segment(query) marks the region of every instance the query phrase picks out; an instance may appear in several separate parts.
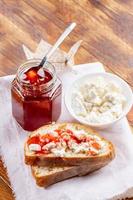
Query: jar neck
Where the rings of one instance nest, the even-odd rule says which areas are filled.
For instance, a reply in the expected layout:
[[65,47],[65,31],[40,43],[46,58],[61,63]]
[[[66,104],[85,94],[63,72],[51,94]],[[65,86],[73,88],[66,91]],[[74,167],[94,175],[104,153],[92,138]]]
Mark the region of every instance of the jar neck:
[[51,91],[56,83],[57,79],[53,80],[48,86],[48,84],[36,86],[32,86],[28,87],[30,86],[27,87],[24,83],[23,85],[16,77],[16,83],[18,88],[20,92],[24,94],[24,96],[35,96],[33,97],[42,96],[40,95],[45,94]]
[[[57,80],[57,76],[56,75],[55,70],[52,64],[47,62],[46,65],[45,69],[44,67],[44,73],[45,71],[45,70],[50,74],[51,78],[48,82],[41,82],[37,84],[32,84],[28,82],[28,83],[25,81],[23,81],[22,77],[27,70],[29,70],[34,67],[38,66],[40,62],[40,60],[32,60],[30,61],[29,61],[20,66],[20,67],[17,72],[16,79],[17,86],[21,93],[23,93],[24,96],[32,96],[36,97],[49,92],[50,91],[51,91],[55,84]],[[45,77],[45,72],[44,75]]]

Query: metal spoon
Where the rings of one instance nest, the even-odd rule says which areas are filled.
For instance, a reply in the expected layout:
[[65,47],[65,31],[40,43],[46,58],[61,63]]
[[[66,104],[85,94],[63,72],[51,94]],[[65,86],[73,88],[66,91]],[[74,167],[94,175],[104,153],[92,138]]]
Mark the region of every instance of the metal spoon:
[[76,25],[76,23],[71,23],[65,30],[58,39],[54,45],[50,50],[45,56],[42,60],[38,66],[42,67],[45,63],[47,60],[53,53],[60,45],[64,40],[70,33],[75,27]]

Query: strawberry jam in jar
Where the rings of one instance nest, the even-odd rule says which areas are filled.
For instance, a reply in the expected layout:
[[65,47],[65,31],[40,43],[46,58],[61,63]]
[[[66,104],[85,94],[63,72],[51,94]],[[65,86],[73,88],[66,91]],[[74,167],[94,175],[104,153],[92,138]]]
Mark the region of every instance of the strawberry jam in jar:
[[12,83],[11,91],[12,101],[12,113],[17,122],[22,126],[24,130],[32,131],[40,127],[40,126],[54,122],[56,122],[60,115],[61,111],[61,101],[62,87],[61,82],[57,76],[56,77],[56,72],[54,67],[51,63],[47,62],[46,62],[42,68],[38,66],[41,61],[42,60],[29,60],[19,67],[15,78]]

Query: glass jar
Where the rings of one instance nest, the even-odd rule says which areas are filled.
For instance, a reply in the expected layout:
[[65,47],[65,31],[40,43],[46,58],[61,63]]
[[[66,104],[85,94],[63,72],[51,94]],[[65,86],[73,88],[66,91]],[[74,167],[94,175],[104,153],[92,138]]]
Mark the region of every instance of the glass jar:
[[42,69],[42,66],[41,69],[41,74],[43,69],[44,77],[40,77],[40,75],[36,74],[39,72],[40,68],[38,68],[38,66],[41,61],[42,60],[29,60],[23,64],[19,67],[15,78],[12,83],[11,91],[12,103],[12,113],[17,122],[22,126],[24,130],[32,131],[40,127],[40,126],[54,122],[59,118],[61,111],[61,100],[62,88],[61,81],[57,78],[54,66],[50,63],[46,62]]

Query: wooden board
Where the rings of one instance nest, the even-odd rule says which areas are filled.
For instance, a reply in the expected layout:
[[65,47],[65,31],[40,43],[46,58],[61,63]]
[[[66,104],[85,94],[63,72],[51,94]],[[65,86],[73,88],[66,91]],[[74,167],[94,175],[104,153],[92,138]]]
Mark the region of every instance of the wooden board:
[[[61,48],[67,51],[72,44],[81,38],[83,41],[82,45],[76,57],[75,62],[79,64],[80,63],[99,61],[103,63],[107,71],[115,73],[121,77],[133,88],[133,12],[132,14],[133,6],[133,0],[37,0],[0,0],[0,76],[7,75],[15,73],[19,65],[26,59],[22,50],[22,44],[24,44],[32,50],[36,48],[38,43],[42,38],[52,44],[53,44],[65,28],[69,22],[73,21],[77,23],[77,27],[64,42],[61,46]],[[0,200],[9,200],[13,199],[10,189],[0,180]],[[3,168],[2,162],[0,162],[0,174],[7,180],[6,172]],[[127,117],[131,125],[133,125],[133,108]]]

